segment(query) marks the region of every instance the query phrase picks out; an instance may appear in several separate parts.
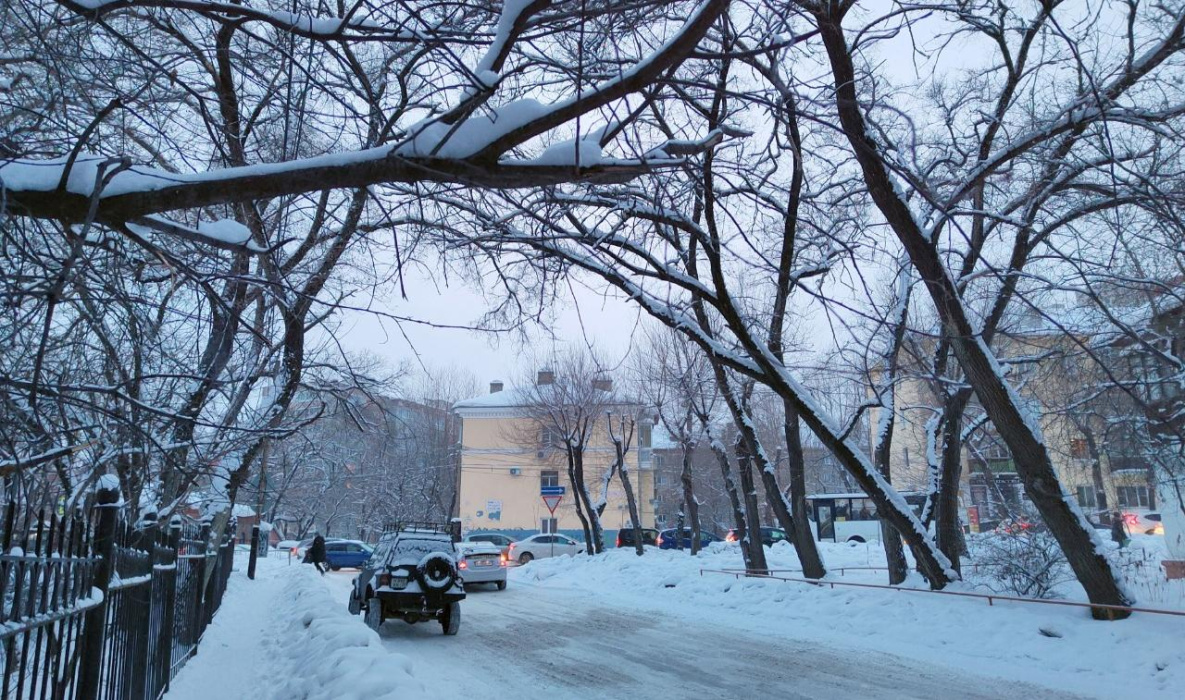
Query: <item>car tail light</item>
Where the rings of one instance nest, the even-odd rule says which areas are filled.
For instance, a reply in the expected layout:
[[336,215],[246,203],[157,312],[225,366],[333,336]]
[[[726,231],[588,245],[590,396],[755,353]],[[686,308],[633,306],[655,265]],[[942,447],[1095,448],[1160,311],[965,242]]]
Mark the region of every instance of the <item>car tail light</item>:
[[619,548],[622,546],[621,543],[621,538],[619,533],[616,538],[615,546]]
[[468,567],[467,561],[465,559],[461,559],[458,564],[458,569],[461,570],[466,570]]
[[664,542],[664,538],[660,535],[656,538],[656,542],[658,546],[661,546]]
[[1123,513],[1122,517],[1126,525],[1138,525],[1139,521],[1138,515],[1134,513]]
[[378,575],[377,580],[379,587],[386,587],[390,585],[391,577],[390,572],[385,572]]
[[508,559],[505,555],[501,555],[500,558],[499,565],[502,567],[507,567],[508,565]]
[[730,531],[726,536],[726,541],[731,543],[737,541],[737,537],[734,532]]

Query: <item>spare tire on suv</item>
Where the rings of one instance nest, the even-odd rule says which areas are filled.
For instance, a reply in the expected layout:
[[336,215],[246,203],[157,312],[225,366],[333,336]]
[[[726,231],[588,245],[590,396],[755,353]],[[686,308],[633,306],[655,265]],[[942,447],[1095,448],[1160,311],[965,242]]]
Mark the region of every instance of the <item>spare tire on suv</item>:
[[453,558],[443,552],[435,552],[425,555],[416,568],[416,577],[423,590],[437,592],[448,590],[457,582],[458,574]]

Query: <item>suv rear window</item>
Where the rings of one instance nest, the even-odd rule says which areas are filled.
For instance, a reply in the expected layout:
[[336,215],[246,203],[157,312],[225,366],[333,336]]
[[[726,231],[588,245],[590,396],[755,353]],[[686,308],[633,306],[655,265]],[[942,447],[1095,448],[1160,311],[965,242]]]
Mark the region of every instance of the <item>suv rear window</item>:
[[437,539],[406,537],[398,539],[388,559],[388,565],[417,565],[428,554],[435,552],[444,552],[452,554],[455,550],[450,539]]

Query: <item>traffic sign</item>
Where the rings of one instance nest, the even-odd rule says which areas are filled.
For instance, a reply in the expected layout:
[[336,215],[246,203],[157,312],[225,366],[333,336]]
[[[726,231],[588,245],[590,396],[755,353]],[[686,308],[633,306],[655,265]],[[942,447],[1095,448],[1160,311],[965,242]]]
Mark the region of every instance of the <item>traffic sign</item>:
[[541,486],[541,496],[561,496],[565,494],[566,490],[564,486]]
[[562,494],[543,494],[542,498],[550,513],[554,515],[556,509],[563,498]]

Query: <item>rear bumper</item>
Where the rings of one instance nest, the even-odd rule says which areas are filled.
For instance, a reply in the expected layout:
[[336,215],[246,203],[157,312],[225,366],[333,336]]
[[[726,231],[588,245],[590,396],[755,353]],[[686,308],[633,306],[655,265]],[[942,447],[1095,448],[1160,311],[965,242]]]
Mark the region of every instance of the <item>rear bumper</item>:
[[463,572],[463,580],[465,584],[478,583],[484,583],[505,581],[507,578],[506,567],[500,566],[492,567],[471,567]]
[[375,591],[375,597],[382,603],[384,611],[389,615],[397,612],[415,612],[429,614],[441,609],[451,603],[463,600],[466,595],[462,592],[456,593],[452,591],[428,596],[418,591],[408,592],[385,590]]

